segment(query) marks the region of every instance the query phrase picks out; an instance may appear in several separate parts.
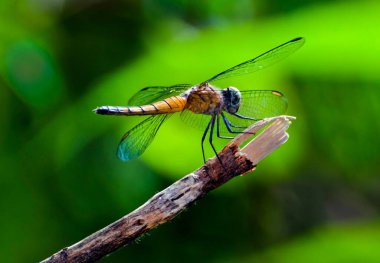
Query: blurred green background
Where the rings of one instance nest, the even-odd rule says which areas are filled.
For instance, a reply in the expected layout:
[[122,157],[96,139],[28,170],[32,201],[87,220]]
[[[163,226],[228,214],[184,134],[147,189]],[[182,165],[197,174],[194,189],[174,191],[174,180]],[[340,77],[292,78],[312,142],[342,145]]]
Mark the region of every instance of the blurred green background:
[[[274,0],[204,1],[181,0],[136,1],[1,0],[0,5],[0,158],[1,175],[0,208],[1,262],[34,262],[45,258],[62,248],[72,244],[136,208],[154,194],[202,164],[200,145],[201,131],[190,128],[177,117],[171,118],[160,130],[154,142],[138,160],[124,163],[115,158],[116,147],[123,133],[140,121],[140,117],[116,117],[95,115],[91,110],[100,105],[125,105],[132,95],[144,86],[200,82],[227,68],[257,55],[297,36],[306,37],[306,44],[286,60],[260,72],[218,82],[220,88],[231,84],[243,90],[256,89],[276,89],[286,94],[289,101],[288,114],[298,117],[289,130],[290,138],[288,142],[262,162],[254,173],[235,179],[209,195],[170,223],[161,226],[130,246],[108,256],[102,262],[357,262],[380,262],[380,157],[380,73],[379,1]],[[218,141],[219,150],[227,141]]]

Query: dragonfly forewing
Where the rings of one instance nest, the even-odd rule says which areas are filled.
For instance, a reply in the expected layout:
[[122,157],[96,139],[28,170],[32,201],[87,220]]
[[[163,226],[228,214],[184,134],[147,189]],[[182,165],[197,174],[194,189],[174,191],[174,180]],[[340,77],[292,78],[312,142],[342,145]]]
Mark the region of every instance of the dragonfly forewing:
[[265,68],[272,65],[277,62],[284,59],[297,50],[303,45],[305,41],[304,38],[299,37],[291,40],[264,53],[254,58],[247,61],[241,63],[218,74],[207,80],[203,83],[212,82],[234,76],[238,76],[248,74]]

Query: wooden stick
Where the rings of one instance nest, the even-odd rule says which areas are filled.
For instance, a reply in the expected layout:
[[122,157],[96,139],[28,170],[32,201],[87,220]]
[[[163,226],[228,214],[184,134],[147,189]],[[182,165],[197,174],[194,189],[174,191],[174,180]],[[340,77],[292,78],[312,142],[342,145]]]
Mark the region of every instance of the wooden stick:
[[[158,226],[170,220],[192,204],[195,201],[200,199],[212,190],[222,185],[237,175],[242,175],[252,171],[261,160],[285,142],[288,138],[286,131],[290,124],[290,120],[296,118],[288,116],[279,116],[273,118],[267,119],[257,122],[248,128],[245,133],[238,136],[229,143],[218,155],[223,164],[223,167],[217,158],[213,158],[207,161],[207,163],[192,173],[185,176],[151,198],[144,204],[129,214],[71,246],[63,249],[41,262],[93,262],[118,249],[129,244],[145,233]],[[240,150],[239,146],[250,137],[261,129],[269,124],[271,125]]]

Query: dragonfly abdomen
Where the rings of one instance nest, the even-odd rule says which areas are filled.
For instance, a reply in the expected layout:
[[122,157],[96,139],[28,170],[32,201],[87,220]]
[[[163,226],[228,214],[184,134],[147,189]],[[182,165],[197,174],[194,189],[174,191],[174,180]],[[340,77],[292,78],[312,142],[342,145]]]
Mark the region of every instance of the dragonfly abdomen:
[[99,107],[94,110],[97,114],[106,115],[128,115],[126,116],[135,115],[149,115],[164,114],[178,112],[183,110],[186,103],[186,98],[179,96],[174,96],[151,104],[139,106],[103,106]]

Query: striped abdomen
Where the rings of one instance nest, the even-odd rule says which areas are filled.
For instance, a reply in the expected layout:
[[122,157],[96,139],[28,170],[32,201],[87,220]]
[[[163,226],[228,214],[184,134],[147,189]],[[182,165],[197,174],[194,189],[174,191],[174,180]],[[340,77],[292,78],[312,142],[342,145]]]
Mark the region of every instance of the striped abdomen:
[[108,115],[150,115],[172,113],[181,111],[184,109],[186,102],[186,98],[179,96],[173,96],[166,99],[152,104],[140,106],[103,106],[99,107],[94,110],[97,114]]

